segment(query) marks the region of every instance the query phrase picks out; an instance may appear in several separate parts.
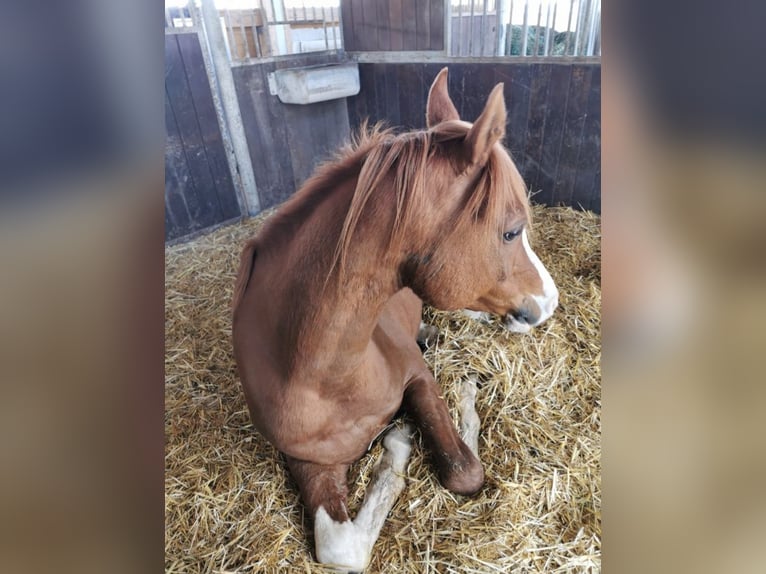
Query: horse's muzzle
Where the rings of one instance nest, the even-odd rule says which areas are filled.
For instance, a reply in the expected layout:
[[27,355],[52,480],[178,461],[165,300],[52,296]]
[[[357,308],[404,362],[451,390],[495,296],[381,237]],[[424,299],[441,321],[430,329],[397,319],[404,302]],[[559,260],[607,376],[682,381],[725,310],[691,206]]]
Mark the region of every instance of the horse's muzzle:
[[550,317],[558,305],[558,291],[554,290],[549,296],[527,296],[518,308],[505,315],[503,322],[504,326],[510,331],[520,333],[526,333],[530,331],[532,327],[538,326]]

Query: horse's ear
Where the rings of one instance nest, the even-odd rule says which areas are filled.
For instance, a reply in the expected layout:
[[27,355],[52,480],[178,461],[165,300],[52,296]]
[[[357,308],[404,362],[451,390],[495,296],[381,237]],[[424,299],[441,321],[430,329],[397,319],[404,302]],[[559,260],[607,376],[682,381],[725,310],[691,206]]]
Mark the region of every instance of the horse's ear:
[[505,133],[506,117],[507,117],[503,94],[503,83],[499,83],[492,91],[483,111],[468,133],[465,141],[468,155],[472,164],[477,165],[482,165],[486,162],[492,147],[496,142],[504,137]]
[[444,121],[451,120],[459,120],[459,115],[455,107],[448,94],[448,68],[444,67],[439,73],[435,79],[430,89],[428,98],[426,115],[427,127],[430,128]]

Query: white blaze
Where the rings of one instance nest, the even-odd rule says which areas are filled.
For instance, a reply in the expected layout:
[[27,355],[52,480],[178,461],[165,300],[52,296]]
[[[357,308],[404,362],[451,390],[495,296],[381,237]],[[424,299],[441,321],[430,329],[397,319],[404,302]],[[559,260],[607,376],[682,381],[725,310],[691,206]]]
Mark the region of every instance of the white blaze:
[[558,304],[558,291],[550,274],[531,247],[529,243],[526,228],[522,233],[522,242],[528,257],[533,264],[537,271],[541,280],[543,288],[541,295],[529,295],[537,304],[541,312],[538,324],[543,322],[551,316]]

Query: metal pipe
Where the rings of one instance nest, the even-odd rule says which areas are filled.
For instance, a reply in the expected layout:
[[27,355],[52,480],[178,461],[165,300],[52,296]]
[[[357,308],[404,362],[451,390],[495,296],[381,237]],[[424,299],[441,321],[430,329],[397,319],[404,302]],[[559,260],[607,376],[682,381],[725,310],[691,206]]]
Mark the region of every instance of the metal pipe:
[[522,31],[522,42],[521,53],[522,57],[527,55],[527,51],[528,37],[527,39],[528,31],[528,0],[525,0],[524,13]]
[[202,0],[202,18],[205,28],[207,43],[211,53],[221,99],[237,165],[236,173],[231,173],[234,179],[239,175],[243,197],[242,198],[247,214],[254,215],[260,212],[260,202],[257,191],[255,178],[251,161],[230,64],[226,55],[226,49],[218,13],[215,7],[214,0]]

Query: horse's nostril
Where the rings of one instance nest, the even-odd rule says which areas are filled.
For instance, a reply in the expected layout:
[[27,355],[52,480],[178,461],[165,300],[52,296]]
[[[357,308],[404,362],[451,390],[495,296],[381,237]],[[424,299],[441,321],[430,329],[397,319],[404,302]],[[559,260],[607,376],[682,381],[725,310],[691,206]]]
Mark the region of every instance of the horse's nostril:
[[529,311],[524,308],[520,308],[512,313],[512,315],[517,321],[529,324],[530,322],[530,318]]

